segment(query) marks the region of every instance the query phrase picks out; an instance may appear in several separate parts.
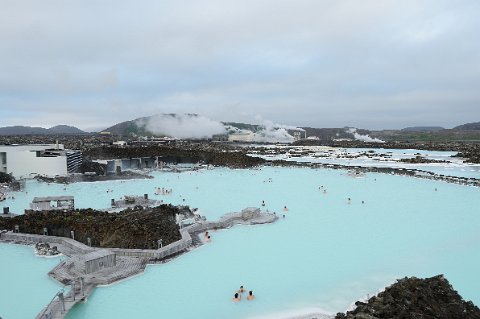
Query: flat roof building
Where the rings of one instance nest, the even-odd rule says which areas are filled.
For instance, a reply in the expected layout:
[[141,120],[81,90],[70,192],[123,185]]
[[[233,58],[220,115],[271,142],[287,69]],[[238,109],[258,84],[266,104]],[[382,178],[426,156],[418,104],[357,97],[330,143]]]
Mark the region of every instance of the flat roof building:
[[29,178],[36,175],[53,176],[63,176],[76,171],[80,166],[82,162],[82,152],[75,150],[65,150],[63,144],[34,144],[30,145],[0,145],[0,172],[11,174],[16,178]]
[[233,142],[253,142],[255,138],[255,133],[248,131],[250,132],[241,132],[230,134],[228,137],[228,141]]
[[78,263],[81,273],[88,274],[101,270],[105,268],[112,267],[116,266],[116,254],[112,251],[105,249],[100,250],[96,250],[85,254],[81,256],[75,257]]
[[29,207],[33,210],[40,211],[59,210],[63,210],[65,209],[70,210],[74,210],[74,196],[52,196],[50,197],[35,197]]

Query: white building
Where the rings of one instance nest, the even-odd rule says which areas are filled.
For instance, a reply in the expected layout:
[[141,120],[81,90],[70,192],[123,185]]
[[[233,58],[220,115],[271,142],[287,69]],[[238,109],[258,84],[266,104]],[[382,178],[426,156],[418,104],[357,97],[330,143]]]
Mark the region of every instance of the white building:
[[63,144],[36,144],[34,145],[0,145],[0,172],[11,174],[16,178],[28,178],[36,175],[55,176],[63,176],[78,169],[82,161],[82,154],[78,151],[65,150]]
[[127,142],[125,141],[116,141],[112,143],[113,145],[123,147],[127,145]]
[[248,131],[250,132],[242,132],[230,134],[228,137],[228,141],[233,142],[253,142],[255,138],[255,133]]

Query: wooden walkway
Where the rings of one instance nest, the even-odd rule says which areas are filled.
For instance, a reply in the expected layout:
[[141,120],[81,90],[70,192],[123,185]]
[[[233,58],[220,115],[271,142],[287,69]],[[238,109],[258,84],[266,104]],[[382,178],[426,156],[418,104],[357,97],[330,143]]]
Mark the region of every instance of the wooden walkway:
[[62,290],[54,296],[51,302],[37,315],[35,319],[63,319],[69,311],[73,307],[79,302],[86,300],[97,285],[108,285],[141,273],[145,270],[147,264],[167,261],[184,252],[203,244],[200,238],[204,232],[211,229],[226,228],[231,227],[236,224],[260,224],[271,223],[279,219],[276,215],[268,213],[260,213],[260,209],[250,208],[237,213],[226,214],[218,222],[201,222],[181,229],[182,239],[156,250],[128,249],[113,248],[108,250],[116,254],[116,265],[111,267],[101,269],[87,275],[83,266],[80,261],[80,257],[100,249],[87,246],[70,238],[7,232],[0,235],[0,241],[15,243],[25,243],[32,244],[42,242],[56,245],[58,250],[68,258],[62,262],[49,272],[50,276],[59,282],[71,288],[67,291]]

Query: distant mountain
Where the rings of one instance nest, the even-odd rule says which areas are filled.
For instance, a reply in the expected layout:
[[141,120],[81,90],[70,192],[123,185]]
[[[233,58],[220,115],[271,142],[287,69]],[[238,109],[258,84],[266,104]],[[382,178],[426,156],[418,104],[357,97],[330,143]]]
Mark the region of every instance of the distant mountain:
[[472,123],[469,123],[454,127],[452,130],[461,131],[465,131],[480,130],[480,122],[476,122]]
[[48,130],[50,133],[51,134],[84,134],[87,133],[75,127],[66,125],[58,125],[48,129]]
[[0,135],[66,135],[83,134],[87,134],[87,133],[77,128],[71,126],[63,125],[59,125],[48,129],[41,127],[18,126],[0,127]]
[[440,131],[445,129],[445,128],[437,126],[417,126],[413,127],[408,127],[401,130],[401,131],[406,132],[435,132]]
[[145,123],[152,117],[143,117],[134,120],[121,122],[105,129],[101,132],[108,132],[114,135],[128,136],[129,135],[154,135],[146,130],[144,126],[141,125],[141,123]]
[[[262,125],[234,122],[222,122],[214,121],[197,114],[158,114],[116,124],[102,131],[121,136],[166,136],[182,138],[208,138],[218,134],[229,134],[246,131],[250,131],[258,134],[267,130],[273,137],[278,133],[273,129]],[[379,131],[360,129],[352,131],[349,127],[337,128],[327,128],[301,127],[306,132],[300,137],[316,137],[322,141],[328,141],[342,139],[360,139],[364,140],[377,139],[385,141],[475,141],[480,140],[480,122],[458,126],[453,129],[445,129],[439,126],[421,126],[407,127],[401,130],[383,130]],[[287,130],[291,136],[295,133],[291,130]]]
[[[101,132],[108,132],[114,135],[129,136],[127,135],[148,136],[168,136],[167,131],[171,131],[174,124],[182,127],[187,131],[193,129],[185,123],[189,123],[192,125],[212,125],[211,120],[196,114],[160,114],[146,117],[138,118],[134,120],[122,122],[105,129]],[[240,131],[246,131],[257,132],[263,130],[264,126],[260,125],[234,122],[220,122],[212,121],[225,127],[225,133],[234,133]],[[153,133],[148,129],[154,127],[156,128],[157,133]],[[168,126],[165,129],[161,125]]]
[[40,127],[17,126],[11,126],[9,127],[0,127],[0,135],[43,135],[48,134],[48,130],[44,128]]

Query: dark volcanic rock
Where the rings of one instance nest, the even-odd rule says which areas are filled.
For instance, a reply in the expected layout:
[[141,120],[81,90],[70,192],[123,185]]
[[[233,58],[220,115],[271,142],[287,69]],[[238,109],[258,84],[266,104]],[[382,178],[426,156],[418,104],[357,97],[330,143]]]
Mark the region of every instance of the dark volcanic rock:
[[474,144],[476,145],[472,145],[472,147],[466,148],[461,149],[459,154],[458,155],[459,157],[463,157],[465,158],[467,162],[474,163],[480,163],[480,144]]
[[389,149],[412,149],[436,151],[454,151],[459,152],[458,157],[464,157],[466,162],[473,163],[480,163],[480,144],[476,142],[444,141],[445,142],[423,141],[410,142],[400,141],[388,141],[384,143],[380,143],[364,142],[356,140],[354,141],[333,141],[311,140],[300,140],[295,142],[291,145],[298,146],[324,146],[350,148],[367,148],[376,149],[380,148]]
[[54,256],[60,254],[60,252],[58,251],[56,246],[51,247],[48,243],[36,243],[35,248],[38,255],[43,256]]
[[193,147],[185,148],[161,146],[149,146],[145,147],[127,147],[123,148],[115,147],[101,147],[89,149],[85,154],[92,159],[112,159],[127,158],[150,157],[159,157],[160,161],[172,163],[202,163],[220,166],[225,166],[237,168],[246,168],[260,165],[266,162],[262,159],[248,156],[244,151],[238,150],[233,151],[224,149],[219,149],[212,147]]
[[446,161],[442,160],[427,159],[421,156],[418,156],[418,155],[414,158],[406,158],[400,159],[400,162],[407,163],[415,164],[426,163],[447,163]]
[[111,213],[86,209],[64,212],[60,211],[32,212],[10,218],[0,218],[0,229],[13,230],[15,225],[19,225],[21,233],[42,234],[45,226],[48,231],[48,235],[64,237],[69,237],[72,229],[75,233],[75,239],[85,244],[89,243],[86,238],[91,237],[92,246],[100,247],[156,249],[158,240],[163,239],[164,246],[180,239],[181,237],[175,217],[177,213],[184,213],[185,207],[180,208],[169,205],[162,205],[154,208],[143,209],[139,207],[128,209],[118,213]]
[[14,180],[12,176],[8,174],[1,172],[0,173],[0,183],[10,183]]
[[82,173],[93,172],[97,175],[105,175],[107,170],[107,166],[108,165],[95,162],[84,160],[81,165],[79,171]]
[[12,176],[12,175],[1,172],[0,173],[0,183],[5,184],[7,184],[10,189],[14,191],[17,191],[21,190],[22,186],[22,184]]
[[355,303],[357,308],[344,314],[339,312],[335,318],[338,319],[367,319],[388,318],[411,319],[475,319],[480,318],[480,309],[470,301],[466,302],[462,298],[442,275],[430,278],[420,279],[414,277],[401,279],[394,284],[388,287],[376,296],[369,299],[367,303],[359,302]]

